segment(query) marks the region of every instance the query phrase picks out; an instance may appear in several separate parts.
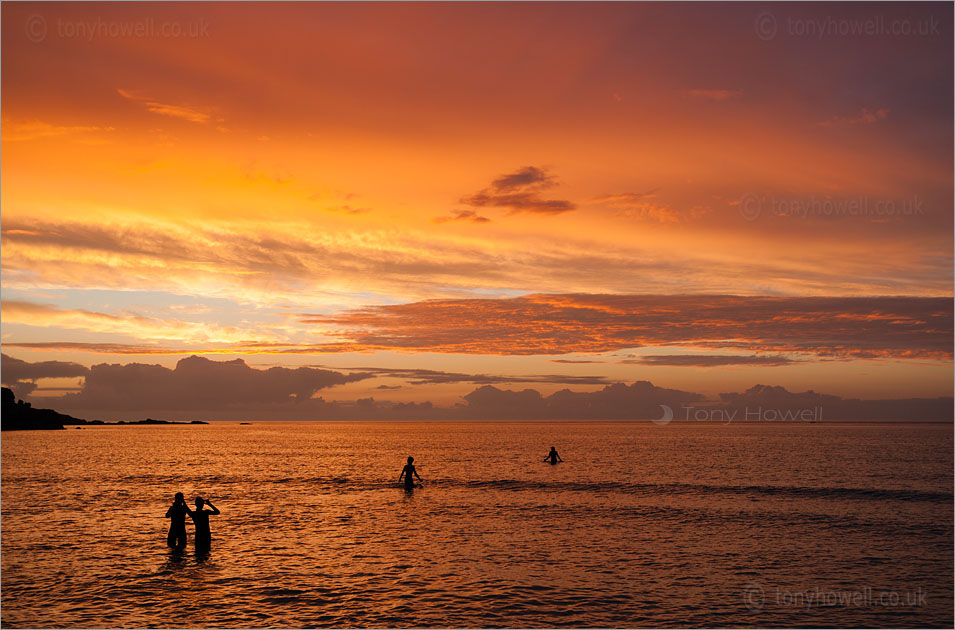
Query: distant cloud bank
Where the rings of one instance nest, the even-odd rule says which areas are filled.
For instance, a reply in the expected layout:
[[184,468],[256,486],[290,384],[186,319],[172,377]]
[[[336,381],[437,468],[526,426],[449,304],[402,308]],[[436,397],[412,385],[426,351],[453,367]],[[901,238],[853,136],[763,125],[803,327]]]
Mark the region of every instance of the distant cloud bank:
[[[362,368],[351,374],[309,367],[254,369],[241,360],[215,361],[196,356],[181,359],[174,369],[144,364],[100,364],[87,369],[77,364],[54,361],[31,363],[3,355],[3,384],[34,386],[30,379],[80,376],[86,379],[78,392],[36,399],[37,405],[93,420],[138,420],[147,417],[188,420],[686,420],[721,420],[794,419],[897,421],[951,421],[952,398],[914,398],[891,400],[858,400],[809,391],[792,393],[780,386],[757,385],[742,393],[722,393],[717,400],[707,400],[704,394],[658,387],[647,381],[608,384],[596,391],[585,392],[563,389],[546,396],[534,389],[512,390],[484,384],[462,397],[461,404],[441,408],[428,401],[400,402],[362,398],[352,401],[327,401],[314,395],[322,389],[379,376],[401,376],[414,383],[470,382],[514,382],[538,379],[542,382],[560,382],[558,377],[501,377],[447,373],[424,370],[392,370],[384,368]],[[384,385],[376,388],[384,394],[400,386]]]

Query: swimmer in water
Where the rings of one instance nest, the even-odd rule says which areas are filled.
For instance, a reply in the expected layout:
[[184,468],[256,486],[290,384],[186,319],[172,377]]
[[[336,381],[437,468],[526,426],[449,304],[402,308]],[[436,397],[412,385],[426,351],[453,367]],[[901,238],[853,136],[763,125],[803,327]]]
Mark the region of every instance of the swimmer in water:
[[[195,526],[195,542],[197,548],[208,549],[211,545],[211,534],[209,524],[209,516],[214,515],[219,515],[220,511],[209,501],[205,500],[201,497],[195,499],[196,510],[189,512],[192,518]],[[209,506],[213,510],[209,511],[203,509],[204,504]]]
[[548,455],[544,459],[543,461],[550,461],[551,465],[555,465],[559,462],[564,461],[560,457],[554,446],[552,446]]
[[186,514],[192,514],[185,502],[183,492],[175,493],[174,502],[167,510],[165,517],[171,519],[167,540],[168,547],[179,548],[185,547],[187,541],[186,537],[185,520]]
[[399,476],[399,484],[404,477],[404,484],[406,488],[414,488],[414,481],[412,476],[417,477],[418,481],[422,481],[413,464],[414,458],[409,456],[407,459],[407,463]]

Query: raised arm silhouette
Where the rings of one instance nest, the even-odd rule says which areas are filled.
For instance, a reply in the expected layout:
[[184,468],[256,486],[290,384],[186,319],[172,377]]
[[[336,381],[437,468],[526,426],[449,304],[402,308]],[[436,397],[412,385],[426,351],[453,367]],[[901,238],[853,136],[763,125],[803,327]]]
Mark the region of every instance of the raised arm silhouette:
[[[209,516],[221,514],[219,510],[211,502],[200,497],[196,497],[195,501],[196,509],[190,512],[195,526],[195,542],[197,549],[208,549],[211,545],[211,534],[209,524]],[[203,509],[204,504],[209,506],[212,509],[208,511]]]

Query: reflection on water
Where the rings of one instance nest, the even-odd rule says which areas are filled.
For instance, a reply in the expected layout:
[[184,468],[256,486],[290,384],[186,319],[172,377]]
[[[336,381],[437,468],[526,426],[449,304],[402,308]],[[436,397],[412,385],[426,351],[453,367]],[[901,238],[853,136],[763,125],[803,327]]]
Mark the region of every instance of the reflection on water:
[[[951,626],[952,620],[952,427],[940,425],[774,425],[662,426],[624,423],[270,424],[151,427],[89,427],[87,431],[4,433],[2,445],[2,624],[9,627],[467,626],[496,627],[611,626]],[[223,513],[211,520],[211,550],[196,553],[192,524],[186,549],[168,549],[166,511],[175,492],[210,498]],[[409,489],[394,481],[410,453],[425,485]],[[896,605],[849,597],[855,593],[896,594]],[[567,462],[553,467],[540,459],[553,443]],[[928,596],[904,606],[906,596],[920,592]]]

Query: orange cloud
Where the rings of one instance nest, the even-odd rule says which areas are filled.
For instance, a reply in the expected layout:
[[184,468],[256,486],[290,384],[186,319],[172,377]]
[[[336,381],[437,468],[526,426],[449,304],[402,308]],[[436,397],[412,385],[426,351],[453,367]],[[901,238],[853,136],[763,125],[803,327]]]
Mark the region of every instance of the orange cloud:
[[586,352],[599,353],[634,347],[676,345],[861,358],[928,358],[941,360],[952,359],[953,306],[950,298],[810,298],[709,296],[619,295],[551,295],[501,299],[435,300],[397,305],[372,306],[332,316],[316,315],[303,318],[303,323],[335,325],[356,350],[398,350],[474,354],[523,355]]

